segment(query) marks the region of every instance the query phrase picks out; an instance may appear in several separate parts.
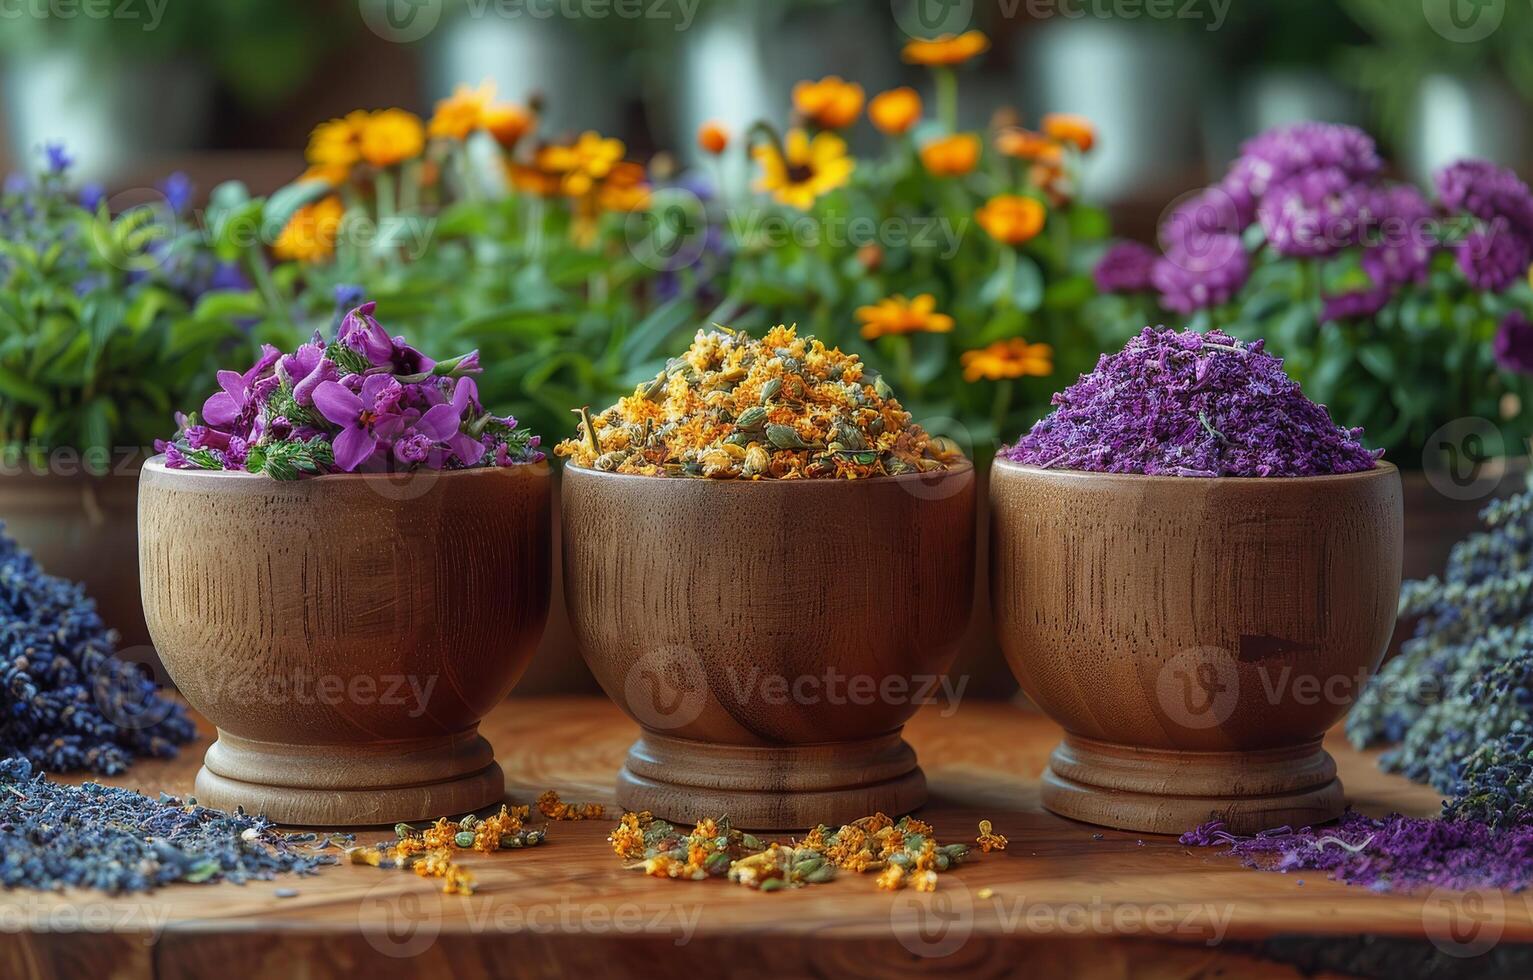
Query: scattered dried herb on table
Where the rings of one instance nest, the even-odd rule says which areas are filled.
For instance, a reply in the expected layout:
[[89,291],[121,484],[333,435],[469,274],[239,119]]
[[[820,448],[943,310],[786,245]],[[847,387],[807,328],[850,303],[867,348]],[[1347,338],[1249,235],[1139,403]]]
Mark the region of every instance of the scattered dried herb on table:
[[106,627],[80,585],[45,573],[4,531],[0,523],[0,756],[23,756],[34,768],[56,772],[85,770],[110,776],[124,771],[137,756],[170,757],[196,734],[181,704],[158,696],[155,684],[143,676],[139,666],[116,658],[117,634]]
[[337,859],[306,846],[315,836],[276,833],[264,818],[224,813],[162,794],[157,800],[132,791],[87,782],[78,787],[55,783],[34,770],[24,758],[0,760],[0,885],[52,891],[66,886],[96,888],[115,893],[147,891],[171,883],[243,882],[288,873],[308,874]]
[[1360,444],[1361,430],[1338,427],[1323,407],[1311,402],[1283,369],[1281,360],[1265,352],[1262,340],[1248,345],[1216,330],[1203,334],[1146,328],[1118,354],[1101,356],[1096,369],[1053,398],[1056,408],[1016,444],[1000,451],[1001,459],[1044,468],[1194,477],[1288,477],[1357,472],[1374,468],[1379,455]]
[[540,845],[546,838],[546,829],[528,829],[523,824],[530,814],[529,806],[502,807],[498,813],[484,818],[469,814],[456,821],[443,817],[426,828],[416,828],[404,823],[396,824],[396,840],[348,849],[347,855],[349,862],[387,869],[413,870],[417,875],[443,879],[443,893],[472,895],[476,884],[473,874],[456,862],[455,853],[466,851],[488,854],[500,850],[515,850]]
[[630,474],[727,478],[864,478],[940,469],[961,456],[947,442],[931,438],[903,409],[883,379],[866,368],[858,358],[779,325],[759,340],[724,327],[699,332],[689,350],[614,406],[593,417],[583,409],[579,435],[561,442],[554,451],[583,467]]
[[[689,834],[647,812],[625,814],[608,839],[619,856],[635,863],[628,866],[654,877],[689,880],[721,878],[765,892],[830,882],[841,869],[855,873],[878,872],[877,888],[895,890],[909,885],[920,891],[935,891],[939,874],[961,863],[971,851],[966,843],[940,844],[929,825],[908,815],[897,822],[879,812],[833,830],[822,824],[798,841],[768,842],[733,827],[727,818],[704,818]],[[992,833],[988,821],[982,822],[979,843],[984,851],[1005,848],[1005,837]]]

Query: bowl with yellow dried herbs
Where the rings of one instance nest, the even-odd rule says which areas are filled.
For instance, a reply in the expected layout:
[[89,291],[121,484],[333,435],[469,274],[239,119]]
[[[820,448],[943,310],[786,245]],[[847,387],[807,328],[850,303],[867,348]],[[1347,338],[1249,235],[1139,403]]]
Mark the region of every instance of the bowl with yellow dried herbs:
[[936,699],[967,623],[973,595],[975,490],[973,464],[916,425],[881,380],[855,358],[784,326],[758,339],[722,328],[700,332],[689,350],[607,412],[583,414],[578,434],[555,449],[570,460],[562,481],[566,602],[581,651],[604,690],[644,729],[619,775],[619,800],[630,809],[682,822],[726,812],[741,827],[788,830],[876,811],[907,812],[925,799],[924,777],[900,729],[919,704]]

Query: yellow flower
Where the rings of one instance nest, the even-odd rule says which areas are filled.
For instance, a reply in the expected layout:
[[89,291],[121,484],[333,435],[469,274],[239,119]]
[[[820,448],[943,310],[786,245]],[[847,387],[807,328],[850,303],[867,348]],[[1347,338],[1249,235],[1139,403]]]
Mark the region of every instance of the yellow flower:
[[273,245],[273,253],[279,260],[318,263],[328,260],[334,253],[336,239],[344,211],[340,197],[331,195],[300,208],[281,231]]
[[918,93],[910,87],[901,87],[881,93],[869,103],[869,116],[876,128],[888,135],[900,135],[911,129],[920,119],[922,111],[922,101]]
[[537,125],[537,116],[528,109],[514,104],[502,104],[486,107],[481,116],[481,123],[484,129],[492,135],[500,145],[508,149],[514,146]]
[[438,101],[428,127],[429,136],[461,140],[483,125],[485,112],[494,96],[494,84],[486,80],[476,89],[460,83],[449,98]]
[[795,86],[792,94],[794,107],[806,120],[823,129],[841,129],[853,125],[860,114],[864,101],[864,90],[860,84],[846,82],[838,76],[828,76],[816,82],[802,81]]
[[348,168],[359,161],[361,134],[369,116],[365,111],[355,110],[343,118],[329,120],[318,125],[312,130],[306,152],[306,158],[312,165],[344,168]]
[[1090,151],[1095,143],[1095,128],[1085,116],[1062,113],[1053,113],[1043,116],[1042,125],[1044,133],[1051,138],[1060,142],[1074,145],[1082,152]]
[[1052,347],[1047,344],[1029,344],[1023,337],[994,342],[986,348],[964,352],[960,358],[965,380],[969,382],[1012,379],[1024,376],[1047,376],[1053,372]]
[[580,197],[590,193],[598,181],[606,177],[613,167],[621,161],[626,149],[623,141],[613,138],[606,138],[593,131],[586,131],[572,144],[550,144],[541,148],[535,158],[535,166],[544,173],[561,175],[561,191],[569,196]]
[[937,176],[961,176],[972,172],[978,164],[982,146],[980,138],[971,132],[944,137],[927,144],[920,149],[920,156],[923,164],[930,173]]
[[871,340],[888,335],[900,335],[917,332],[942,333],[952,332],[955,324],[952,317],[936,311],[936,299],[931,293],[917,295],[913,300],[900,295],[885,298],[877,304],[858,308],[855,315],[863,322],[862,337]]
[[976,219],[983,229],[1002,244],[1019,245],[1033,238],[1040,233],[1046,220],[1047,212],[1043,204],[1034,198],[1007,194],[994,196],[975,212]]
[[697,138],[699,147],[708,154],[718,156],[726,151],[729,141],[729,136],[727,131],[721,123],[710,121],[701,125],[698,131]]
[[959,35],[943,35],[933,39],[913,39],[906,43],[902,53],[904,60],[909,63],[931,67],[944,67],[958,65],[988,50],[990,41],[981,31],[971,30]]
[[846,144],[840,137],[828,132],[818,133],[811,139],[804,130],[795,129],[788,132],[781,151],[775,144],[758,145],[752,153],[764,171],[755,186],[758,191],[770,192],[777,201],[804,210],[809,209],[817,198],[847,183],[855,167],[853,159],[848,156]]
[[362,158],[374,166],[387,167],[418,156],[424,148],[424,130],[420,119],[412,113],[394,107],[374,113],[366,120],[362,130],[360,150]]
[[641,210],[648,207],[650,202],[650,189],[646,181],[647,173],[642,165],[627,160],[615,164],[596,192],[597,204],[603,211],[628,212]]
[[350,168],[344,165],[330,164],[317,164],[309,167],[300,175],[299,180],[303,181],[312,180],[321,180],[334,186],[346,181],[350,172]]

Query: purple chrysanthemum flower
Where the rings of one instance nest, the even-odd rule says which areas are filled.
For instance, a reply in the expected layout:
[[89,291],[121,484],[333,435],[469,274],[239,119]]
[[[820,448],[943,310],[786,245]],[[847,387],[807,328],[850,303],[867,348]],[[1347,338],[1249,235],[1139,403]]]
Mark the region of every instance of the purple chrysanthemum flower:
[[[1340,124],[1308,121],[1269,129],[1247,141],[1241,148],[1242,158],[1248,162],[1245,169],[1254,179],[1266,178],[1269,188],[1289,177],[1317,169],[1337,168],[1356,181],[1375,177],[1383,168],[1373,138],[1359,128]],[[1254,194],[1258,199],[1264,190]]]
[[1369,190],[1338,167],[1324,167],[1295,175],[1272,187],[1260,201],[1258,215],[1269,243],[1282,255],[1312,257],[1330,255],[1357,242],[1359,225],[1371,195]]
[[1525,238],[1507,228],[1504,218],[1497,226],[1477,228],[1454,246],[1459,267],[1469,284],[1476,289],[1502,291],[1519,281],[1528,270],[1530,259],[1530,246]]
[[1440,242],[1440,231],[1432,207],[1415,187],[1404,184],[1393,184],[1374,190],[1359,228],[1359,239],[1364,248],[1361,264],[1376,286],[1389,287],[1425,280],[1432,254]]
[[[1239,237],[1231,235],[1206,239],[1203,244],[1211,250],[1208,254],[1194,256],[1176,248],[1155,262],[1151,275],[1152,283],[1159,292],[1161,305],[1169,311],[1185,314],[1229,302],[1245,284],[1249,275],[1249,261]],[[1210,264],[1210,255],[1223,257],[1217,264]]]
[[1499,219],[1505,219],[1514,233],[1533,238],[1533,195],[1526,184],[1511,170],[1483,160],[1470,159],[1456,162],[1435,174],[1435,183],[1442,206],[1450,212],[1464,212],[1492,225]]
[[1217,187],[1211,187],[1192,195],[1173,208],[1161,222],[1158,231],[1159,243],[1166,254],[1176,253],[1195,268],[1208,269],[1222,266],[1232,255],[1231,240],[1239,244],[1239,237],[1246,224],[1234,202]]
[[1104,254],[1093,269],[1093,277],[1097,290],[1102,293],[1125,293],[1145,291],[1152,288],[1151,274],[1158,256],[1154,250],[1138,242],[1125,241],[1114,244]]
[[1497,364],[1505,371],[1522,374],[1533,374],[1533,324],[1521,310],[1513,310],[1501,320],[1494,342],[1494,351]]

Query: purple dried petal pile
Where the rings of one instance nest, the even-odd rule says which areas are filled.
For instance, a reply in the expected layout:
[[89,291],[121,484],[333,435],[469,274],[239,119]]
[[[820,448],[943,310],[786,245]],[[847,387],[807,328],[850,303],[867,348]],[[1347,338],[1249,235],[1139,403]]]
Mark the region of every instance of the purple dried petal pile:
[[1146,327],[1120,354],[1103,356],[1095,369],[1052,400],[1056,408],[1015,445],[1001,449],[1000,458],[1041,468],[1196,477],[1295,477],[1357,472],[1372,469],[1381,453],[1366,449],[1359,440],[1362,431],[1338,427],[1323,407],[1309,400],[1283,369],[1281,359],[1265,353],[1263,341],[1247,344],[1216,330],[1204,334]]
[[1181,836],[1181,844],[1202,847],[1225,847],[1247,867],[1272,871],[1322,871],[1332,880],[1384,892],[1412,892],[1438,888],[1458,890],[1501,889],[1520,891],[1533,882],[1533,824],[1496,828],[1476,821],[1415,818],[1394,814],[1377,820],[1349,810],[1336,824],[1298,829],[1280,828],[1252,836],[1230,835],[1222,821],[1211,821]]

